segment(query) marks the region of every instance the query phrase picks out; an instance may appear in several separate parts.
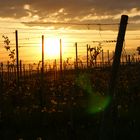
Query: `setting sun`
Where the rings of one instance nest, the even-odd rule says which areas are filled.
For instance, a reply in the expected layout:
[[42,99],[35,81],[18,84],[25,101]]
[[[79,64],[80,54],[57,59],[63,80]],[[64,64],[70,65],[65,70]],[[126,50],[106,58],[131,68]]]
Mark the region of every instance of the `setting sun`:
[[45,38],[44,43],[44,52],[45,56],[51,58],[55,57],[55,58],[59,56],[60,54],[60,39],[56,38]]

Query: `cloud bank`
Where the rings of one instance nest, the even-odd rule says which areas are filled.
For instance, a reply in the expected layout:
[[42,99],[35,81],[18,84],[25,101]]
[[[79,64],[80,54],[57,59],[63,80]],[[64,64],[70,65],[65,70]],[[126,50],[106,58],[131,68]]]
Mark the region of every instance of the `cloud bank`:
[[68,22],[93,23],[110,23],[117,22],[120,20],[120,16],[123,14],[127,14],[129,17],[129,22],[138,23],[140,23],[140,1],[138,0],[86,0],[16,0],[8,1],[10,0],[0,1],[0,18],[8,18],[17,19],[20,21],[36,23],[49,22],[63,22],[70,23]]

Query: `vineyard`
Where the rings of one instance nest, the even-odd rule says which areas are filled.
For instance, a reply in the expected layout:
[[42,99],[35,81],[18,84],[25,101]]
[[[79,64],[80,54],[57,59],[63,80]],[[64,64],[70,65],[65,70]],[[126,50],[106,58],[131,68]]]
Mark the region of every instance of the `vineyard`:
[[[25,139],[32,137],[45,137],[48,139],[55,139],[59,137],[59,139],[67,139],[72,138],[68,135],[77,135],[78,139],[91,139],[98,136],[100,128],[101,118],[103,109],[106,107],[105,102],[109,102],[106,95],[108,87],[108,83],[110,78],[110,71],[111,67],[106,67],[101,69],[85,69],[87,70],[80,69],[76,71],[74,70],[63,71],[63,76],[57,79],[53,80],[49,79],[47,74],[44,74],[44,79],[42,84],[41,74],[35,74],[29,75],[20,80],[20,84],[18,88],[16,82],[17,81],[7,81],[7,80],[3,82],[3,87],[1,90],[0,101],[1,105],[1,116],[0,120],[1,126],[1,137],[16,139],[16,138],[25,137]],[[117,109],[117,116],[118,126],[119,132],[124,139],[129,131],[133,138],[138,132],[139,116],[139,103],[140,89],[139,85],[140,81],[140,74],[139,72],[140,66],[139,62],[134,64],[123,65],[119,68],[121,69],[119,75],[115,92]],[[93,95],[90,95],[90,89],[91,91]]]
[[[123,140],[125,139],[130,140],[135,139],[139,136],[140,122],[139,118],[140,116],[139,108],[140,104],[140,54],[126,54],[125,50],[121,50],[119,55],[118,50],[114,52],[104,51],[101,46],[101,42],[97,42],[98,44],[96,47],[86,46],[84,60],[80,59],[78,55],[78,47],[76,42],[74,48],[75,50],[75,57],[72,62],[70,58],[62,59],[61,39],[60,42],[60,60],[55,59],[49,63],[44,60],[43,45],[43,35],[42,38],[42,59],[37,63],[28,64],[23,61],[18,59],[18,50],[15,57],[15,50],[11,50],[9,46],[9,37],[3,36],[5,45],[5,47],[9,52],[10,61],[6,62],[0,62],[0,139],[5,140],[9,139],[14,140],[56,140],[54,139],[63,140],[102,140],[101,135],[103,134],[104,126],[106,126],[110,129],[108,133],[112,132],[114,140]],[[116,49],[124,40],[116,40],[106,40],[107,43],[117,42]],[[109,109],[109,115],[105,114]],[[18,42],[16,42],[16,46],[18,49]],[[104,120],[107,120],[106,124],[104,124]],[[114,83],[112,86],[111,79]],[[108,119],[104,117],[108,115]]]

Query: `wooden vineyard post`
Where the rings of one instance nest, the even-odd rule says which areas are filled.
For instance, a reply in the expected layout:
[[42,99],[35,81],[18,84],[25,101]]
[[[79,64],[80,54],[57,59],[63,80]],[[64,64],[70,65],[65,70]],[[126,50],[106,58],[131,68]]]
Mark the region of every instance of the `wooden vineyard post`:
[[60,38],[60,75],[62,78],[62,42]]
[[77,43],[75,43],[75,48],[76,58],[76,62],[75,67],[77,70],[78,66],[78,52],[77,47]]
[[44,75],[44,35],[42,35],[42,75]]
[[26,78],[24,77],[26,77],[26,73],[25,64],[23,64],[23,72],[24,82]]
[[9,67],[10,69],[9,60],[7,63],[7,79],[9,83],[10,77],[9,79],[10,75],[9,77],[10,73]]
[[102,54],[102,67],[104,67],[104,53],[103,48],[101,52]]
[[112,70],[110,82],[109,86],[110,84],[109,90],[109,94],[112,95],[114,94],[114,91],[116,83],[117,74],[119,69],[120,61],[122,50],[124,40],[126,28],[127,26],[128,16],[124,15],[122,15],[120,25],[118,36],[116,45],[114,58],[112,66]]
[[41,75],[41,100],[40,98],[41,110],[44,104],[44,35],[42,35],[42,62]]
[[89,50],[89,47],[87,43],[87,67],[88,69],[89,58],[88,54]]
[[20,76],[22,79],[22,60],[20,60]]
[[30,81],[32,77],[32,67],[30,63],[29,65],[29,77]]
[[3,75],[4,77],[3,72],[3,63],[1,61],[0,66],[0,71],[1,69],[0,74],[0,96],[3,92],[3,79],[4,79]]
[[121,18],[119,30],[117,40],[115,51],[115,53],[112,66],[111,76],[109,86],[108,97],[109,95],[111,99],[110,103],[106,109],[105,109],[103,118],[101,126],[101,129],[100,140],[110,140],[108,139],[115,140],[116,138],[115,131],[116,119],[117,115],[116,112],[116,108],[115,104],[116,102],[114,98],[115,88],[117,76],[119,69],[120,61],[122,50],[125,34],[127,25],[128,17],[127,15],[122,15]]
[[19,57],[18,44],[18,31],[16,29],[15,33],[16,43],[16,57],[17,71],[17,78],[16,76],[17,82],[17,87],[19,87]]
[[57,77],[57,62],[55,58],[54,63],[54,81],[56,81]]
[[1,70],[2,80],[3,78],[3,63],[1,61]]
[[107,53],[108,63],[109,66],[110,62],[110,54],[108,53],[110,53],[108,49]]

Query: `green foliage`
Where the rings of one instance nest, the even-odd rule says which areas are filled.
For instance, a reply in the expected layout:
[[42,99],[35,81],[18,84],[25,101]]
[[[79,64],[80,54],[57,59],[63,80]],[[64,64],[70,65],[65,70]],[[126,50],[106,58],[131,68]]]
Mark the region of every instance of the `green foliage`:
[[8,37],[3,35],[2,37],[4,40],[4,47],[9,53],[9,55],[8,55],[11,61],[10,60],[10,65],[13,66],[15,62],[15,49],[11,50],[10,41]]
[[102,44],[100,43],[99,42],[98,46],[90,48],[89,46],[89,48],[91,60],[90,59],[91,63],[93,63],[95,62],[96,64],[97,56],[103,51],[102,47]]

